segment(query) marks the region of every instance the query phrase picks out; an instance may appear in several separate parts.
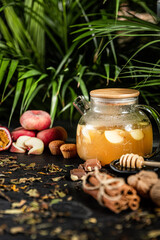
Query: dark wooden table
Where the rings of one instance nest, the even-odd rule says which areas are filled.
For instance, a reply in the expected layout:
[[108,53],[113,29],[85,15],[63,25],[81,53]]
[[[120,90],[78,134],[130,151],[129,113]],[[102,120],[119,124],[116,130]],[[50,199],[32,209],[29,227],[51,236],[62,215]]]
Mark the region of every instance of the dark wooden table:
[[[53,157],[47,149],[41,156],[29,156],[26,154],[16,154],[5,152],[0,152],[0,158],[6,156],[6,160],[1,159],[0,164],[0,239],[5,240],[9,240],[46,239],[78,240],[115,239],[125,240],[140,239],[160,239],[160,209],[153,204],[150,199],[142,199],[139,210],[134,212],[129,210],[124,211],[119,214],[115,214],[108,209],[100,206],[95,199],[83,192],[81,185],[81,181],[76,182],[70,181],[70,170],[77,167],[83,161],[77,157],[73,159],[65,159],[61,156]],[[69,142],[75,142],[75,132],[76,124],[62,122],[57,124],[66,127],[69,133]],[[104,168],[109,173],[119,176],[108,167]],[[159,155],[154,159],[159,161]]]

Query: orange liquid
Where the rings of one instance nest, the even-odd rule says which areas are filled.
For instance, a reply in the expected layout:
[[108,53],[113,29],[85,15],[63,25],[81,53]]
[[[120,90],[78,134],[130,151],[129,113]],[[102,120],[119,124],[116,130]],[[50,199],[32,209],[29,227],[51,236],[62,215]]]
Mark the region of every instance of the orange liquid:
[[118,159],[124,154],[128,153],[132,153],[137,154],[141,156],[145,156],[152,153],[153,137],[152,126],[148,123],[142,123],[138,126],[134,126],[133,130],[127,131],[121,128],[109,128],[103,127],[95,128],[89,125],[78,125],[77,130],[77,135],[76,139],[77,145],[77,149],[79,157],[84,160],[95,158],[101,161],[102,166],[108,164],[114,160]]

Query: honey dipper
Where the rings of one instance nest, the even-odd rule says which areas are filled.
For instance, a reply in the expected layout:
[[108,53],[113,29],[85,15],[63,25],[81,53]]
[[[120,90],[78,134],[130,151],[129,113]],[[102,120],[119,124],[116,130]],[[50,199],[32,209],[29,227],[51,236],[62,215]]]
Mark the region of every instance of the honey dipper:
[[121,156],[119,162],[120,166],[127,168],[139,168],[139,169],[143,167],[144,166],[159,167],[160,167],[160,162],[144,161],[144,158],[143,157],[136,154],[130,153],[132,154],[125,154]]

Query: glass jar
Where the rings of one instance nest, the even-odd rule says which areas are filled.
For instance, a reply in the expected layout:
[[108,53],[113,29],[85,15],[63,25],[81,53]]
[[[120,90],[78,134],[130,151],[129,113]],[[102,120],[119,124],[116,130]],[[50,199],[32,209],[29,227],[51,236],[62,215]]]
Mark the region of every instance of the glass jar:
[[[84,160],[95,158],[99,160],[103,166],[121,157],[121,155],[128,153],[132,153],[147,157],[152,156],[153,138],[153,132],[151,123],[148,117],[141,109],[144,109],[148,111],[152,114],[158,125],[158,130],[160,123],[158,113],[151,107],[143,105],[138,105],[138,101],[139,91],[134,89],[114,88],[109,88],[107,89],[98,89],[90,92],[91,99],[90,104],[86,104],[86,101],[81,101],[81,107],[84,106],[84,113],[80,119],[77,128],[76,138],[77,150],[79,157]],[[156,148],[156,152],[160,151]],[[77,103],[73,104],[77,106]]]

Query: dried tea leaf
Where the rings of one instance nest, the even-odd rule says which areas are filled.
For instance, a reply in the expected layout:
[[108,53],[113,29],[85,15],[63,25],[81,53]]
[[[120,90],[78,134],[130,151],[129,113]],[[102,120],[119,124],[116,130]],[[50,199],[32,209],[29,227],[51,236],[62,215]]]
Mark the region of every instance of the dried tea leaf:
[[152,230],[148,232],[148,237],[154,239],[160,236],[160,230],[158,229],[156,230]]
[[36,181],[41,181],[41,178],[29,177],[31,178],[21,178],[19,179],[19,183],[33,182]]
[[37,172],[38,174],[47,175],[49,174],[47,173],[41,172]]
[[0,213],[5,214],[13,215],[11,214],[15,215],[18,214],[22,214],[24,211],[26,207],[25,208],[17,209],[12,209],[0,210]]
[[56,194],[61,198],[65,197],[66,195],[67,194],[61,191],[57,190],[56,189],[55,194]]
[[3,171],[4,174],[12,174],[12,172],[5,172]]
[[0,224],[0,235],[3,235],[5,230],[7,230],[7,225],[6,224],[2,224],[1,226]]
[[71,201],[72,200],[72,196],[69,196],[67,199],[67,201]]
[[22,167],[25,167],[27,165],[23,163],[20,163],[21,168]]
[[58,166],[54,164],[49,164],[43,168],[47,169],[45,170],[52,173],[55,172],[60,172],[64,170]]
[[47,236],[49,232],[46,230],[40,230],[39,233],[41,236]]
[[4,174],[0,174],[0,177],[5,177],[5,175]]
[[20,189],[15,186],[17,185],[12,185],[11,188],[11,190],[15,191],[13,192],[18,192],[19,190]]
[[52,181],[59,181],[64,178],[65,178],[65,176],[62,176],[58,177],[52,178]]
[[87,224],[89,223],[96,224],[97,223],[97,219],[95,218],[91,218],[87,219],[83,222]]
[[11,198],[9,197],[1,191],[0,192],[0,196],[7,200],[7,201],[11,202],[13,200],[9,199]]
[[54,229],[51,231],[51,236],[57,235],[58,234],[62,232],[62,227],[58,227]]
[[56,198],[58,199],[53,199],[50,203],[50,205],[56,204],[63,201],[61,200],[63,199],[60,199]]
[[27,194],[31,197],[36,197],[36,198],[40,196],[40,195],[37,189],[31,189],[27,191],[26,194]]
[[12,234],[23,233],[24,232],[24,228],[21,226],[18,226],[10,228],[10,233]]
[[24,186],[19,188],[21,189],[25,189],[29,186],[26,185]]
[[65,165],[65,167],[74,167],[74,165]]
[[14,208],[18,207],[18,208],[23,206],[26,202],[27,201],[23,199],[19,202],[16,202],[12,203],[12,208]]
[[29,169],[34,169],[36,164],[37,163],[32,163],[30,164],[24,168],[28,170]]
[[4,178],[0,178],[0,185],[4,184],[5,180]]
[[9,181],[13,184],[19,184],[19,183],[18,179],[12,179]]

